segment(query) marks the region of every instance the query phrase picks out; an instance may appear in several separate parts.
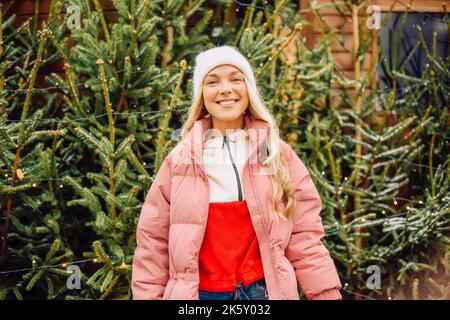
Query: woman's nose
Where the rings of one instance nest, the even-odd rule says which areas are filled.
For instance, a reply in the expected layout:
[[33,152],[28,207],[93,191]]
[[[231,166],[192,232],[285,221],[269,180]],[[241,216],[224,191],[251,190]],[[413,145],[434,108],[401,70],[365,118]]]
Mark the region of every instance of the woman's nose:
[[224,81],[220,86],[220,92],[231,92],[231,85],[228,81]]

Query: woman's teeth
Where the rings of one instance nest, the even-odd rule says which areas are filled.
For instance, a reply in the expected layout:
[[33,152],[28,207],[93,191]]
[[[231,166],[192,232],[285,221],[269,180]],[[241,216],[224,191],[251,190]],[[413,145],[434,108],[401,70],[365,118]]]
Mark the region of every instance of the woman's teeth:
[[230,105],[234,104],[237,100],[225,100],[227,101],[222,101],[218,103],[221,105]]

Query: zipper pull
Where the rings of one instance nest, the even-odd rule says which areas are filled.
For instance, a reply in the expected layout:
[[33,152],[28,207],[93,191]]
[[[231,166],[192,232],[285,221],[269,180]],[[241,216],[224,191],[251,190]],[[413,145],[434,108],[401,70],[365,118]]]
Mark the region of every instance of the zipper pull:
[[233,158],[231,154],[230,147],[228,141],[236,142],[234,141],[233,141],[226,136],[224,136],[223,139],[223,147],[226,142],[227,146],[227,147],[229,154],[230,159],[232,163],[233,168],[235,172],[237,182],[238,190],[238,197],[239,201],[242,201],[243,195],[240,180],[238,171],[236,166],[233,160]]

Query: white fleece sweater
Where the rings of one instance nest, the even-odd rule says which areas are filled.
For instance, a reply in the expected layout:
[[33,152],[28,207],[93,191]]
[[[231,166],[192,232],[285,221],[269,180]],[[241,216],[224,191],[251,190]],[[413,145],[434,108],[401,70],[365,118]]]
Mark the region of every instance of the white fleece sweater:
[[[244,190],[242,186],[242,172],[251,150],[249,137],[245,129],[241,129],[231,134],[227,135],[229,143],[229,150],[222,136],[207,139],[204,143],[203,156],[203,161],[210,187],[210,202],[225,202],[245,200]],[[243,198],[239,199],[239,191],[236,174],[230,156],[230,150],[233,161],[236,166],[239,177],[240,186]]]

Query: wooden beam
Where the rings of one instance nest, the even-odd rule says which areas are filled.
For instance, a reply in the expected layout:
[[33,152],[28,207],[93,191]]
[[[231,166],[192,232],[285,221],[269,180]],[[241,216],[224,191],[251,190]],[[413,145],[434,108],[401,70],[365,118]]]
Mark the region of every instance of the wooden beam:
[[[445,4],[449,12],[450,10],[450,0],[412,0],[410,10],[408,11],[412,12],[435,13],[443,13],[444,9],[443,4]],[[382,11],[388,11],[392,5],[395,0],[371,0],[371,4],[379,6]],[[409,0],[397,0],[392,10],[394,12],[403,12],[407,11]]]

